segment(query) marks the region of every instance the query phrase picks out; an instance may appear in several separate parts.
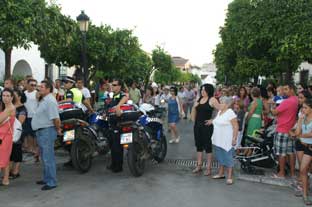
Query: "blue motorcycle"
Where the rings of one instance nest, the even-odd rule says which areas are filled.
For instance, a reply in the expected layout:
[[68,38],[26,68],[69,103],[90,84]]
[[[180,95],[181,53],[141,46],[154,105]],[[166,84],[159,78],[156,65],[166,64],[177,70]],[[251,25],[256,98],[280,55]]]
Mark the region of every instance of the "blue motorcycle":
[[141,115],[136,122],[131,124],[126,127],[122,128],[121,140],[125,139],[126,141],[122,141],[122,143],[125,147],[123,148],[127,149],[127,160],[130,171],[135,177],[141,176],[144,172],[145,165],[145,161],[150,158],[158,162],[162,162],[165,158],[167,153],[167,144],[166,137],[163,131],[163,127],[161,119],[157,117],[155,109],[152,105],[148,104],[143,104],[137,109],[140,111]]
[[104,109],[101,109],[89,116],[88,121],[89,125],[77,128],[76,131],[76,136],[75,140],[72,145],[71,152],[72,162],[75,168],[80,170],[80,172],[84,173],[89,171],[92,165],[92,158],[97,154],[104,155],[108,153],[110,149],[109,144],[109,124]]

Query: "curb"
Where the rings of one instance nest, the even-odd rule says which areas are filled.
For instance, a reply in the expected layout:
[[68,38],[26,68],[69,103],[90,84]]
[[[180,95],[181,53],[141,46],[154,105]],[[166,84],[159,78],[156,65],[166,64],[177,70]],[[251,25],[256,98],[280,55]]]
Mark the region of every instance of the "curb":
[[291,187],[292,181],[288,179],[281,179],[271,178],[267,176],[252,175],[242,174],[239,173],[238,178],[240,180],[246,181],[259,183],[273,185],[283,187]]

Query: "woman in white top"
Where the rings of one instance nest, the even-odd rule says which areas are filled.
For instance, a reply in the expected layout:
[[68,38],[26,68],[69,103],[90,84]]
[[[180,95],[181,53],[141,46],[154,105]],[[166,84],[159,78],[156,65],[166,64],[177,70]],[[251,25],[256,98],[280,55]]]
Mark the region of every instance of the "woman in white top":
[[227,179],[226,183],[229,185],[233,184],[233,173],[234,161],[233,157],[234,153],[234,147],[236,144],[238,132],[238,124],[237,120],[236,115],[232,109],[229,108],[232,103],[231,99],[225,99],[220,103],[226,106],[221,109],[216,117],[213,121],[214,130],[212,137],[212,143],[215,148],[215,156],[219,163],[219,170],[217,175],[213,176],[214,179],[225,179],[224,172],[224,168],[227,167]]

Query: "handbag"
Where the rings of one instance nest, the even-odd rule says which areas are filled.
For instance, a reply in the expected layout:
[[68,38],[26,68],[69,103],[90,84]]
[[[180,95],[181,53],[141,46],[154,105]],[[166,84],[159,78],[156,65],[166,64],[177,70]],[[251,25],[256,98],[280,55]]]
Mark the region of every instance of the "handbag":
[[12,135],[13,133],[13,142],[16,143],[20,140],[22,132],[22,125],[18,119],[16,117],[14,123],[13,127],[13,131],[12,129],[10,121],[9,124],[10,128]]

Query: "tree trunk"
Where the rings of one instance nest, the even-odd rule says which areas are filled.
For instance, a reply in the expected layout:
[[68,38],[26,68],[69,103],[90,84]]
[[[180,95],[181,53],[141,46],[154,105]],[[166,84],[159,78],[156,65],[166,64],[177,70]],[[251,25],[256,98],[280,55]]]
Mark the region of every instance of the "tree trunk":
[[5,76],[4,78],[6,79],[11,78],[11,60],[12,48],[9,48],[4,50],[5,56]]
[[290,67],[288,67],[286,72],[285,83],[293,83],[293,79],[292,75],[293,75],[292,71]]
[[49,76],[49,65],[47,64],[45,64],[45,74],[44,78],[47,79],[51,78]]
[[253,80],[254,78],[254,86],[257,86],[258,84],[258,82],[259,76],[254,76]]

